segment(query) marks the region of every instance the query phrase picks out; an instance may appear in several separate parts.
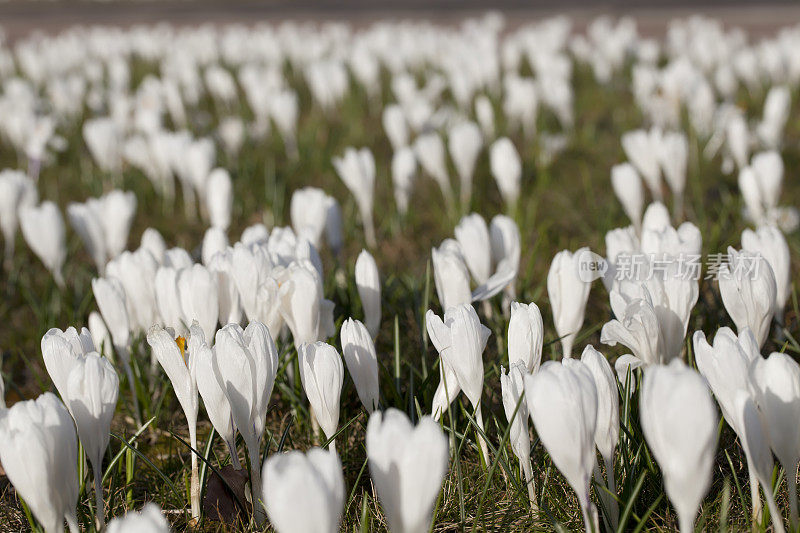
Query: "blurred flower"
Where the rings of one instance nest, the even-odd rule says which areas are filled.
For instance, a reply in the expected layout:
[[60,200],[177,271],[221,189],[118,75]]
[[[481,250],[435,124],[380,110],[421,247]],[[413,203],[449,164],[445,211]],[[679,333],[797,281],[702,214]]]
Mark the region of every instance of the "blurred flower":
[[378,406],[379,394],[378,362],[373,340],[367,329],[360,321],[348,317],[342,325],[340,333],[340,340],[346,365],[355,385],[360,400],[367,411],[371,414]]
[[327,439],[331,440],[330,449],[335,451],[335,444],[333,440],[338,427],[340,405],[340,398],[344,375],[344,370],[340,355],[333,346],[323,342],[317,342],[301,345],[298,350],[300,366],[300,375],[303,387],[311,407],[312,413],[321,427]]

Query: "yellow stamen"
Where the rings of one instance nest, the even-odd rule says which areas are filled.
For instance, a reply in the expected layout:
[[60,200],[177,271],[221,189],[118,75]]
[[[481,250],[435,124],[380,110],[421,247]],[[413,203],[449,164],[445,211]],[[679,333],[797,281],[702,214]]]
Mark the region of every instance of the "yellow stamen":
[[186,363],[186,339],[182,336],[178,336],[175,340],[176,343],[181,353],[181,355],[185,363]]

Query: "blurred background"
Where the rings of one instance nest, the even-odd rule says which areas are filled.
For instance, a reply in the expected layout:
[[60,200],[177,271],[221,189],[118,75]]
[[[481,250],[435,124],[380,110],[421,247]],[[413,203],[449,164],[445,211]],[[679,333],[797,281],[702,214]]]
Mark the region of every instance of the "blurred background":
[[36,30],[51,32],[76,24],[105,24],[121,26],[164,21],[175,24],[226,23],[249,23],[271,20],[342,20],[355,24],[386,18],[428,19],[442,24],[492,10],[507,15],[507,26],[512,28],[523,22],[555,14],[571,15],[577,30],[601,14],[635,17],[641,34],[659,36],[665,32],[668,19],[693,14],[704,14],[721,20],[726,24],[739,26],[755,36],[771,31],[777,26],[800,21],[800,0],[480,0],[110,0],[98,1],[64,0],[45,1],[33,0],[0,0],[0,23],[8,38],[13,39]]

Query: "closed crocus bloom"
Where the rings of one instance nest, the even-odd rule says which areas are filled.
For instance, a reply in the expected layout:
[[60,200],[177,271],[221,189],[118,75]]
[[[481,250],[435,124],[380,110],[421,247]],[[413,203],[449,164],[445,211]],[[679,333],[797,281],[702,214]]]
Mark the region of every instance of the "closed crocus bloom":
[[530,454],[530,438],[528,430],[528,411],[527,404],[522,397],[524,390],[524,376],[528,374],[526,367],[521,362],[512,363],[508,375],[502,366],[500,378],[503,405],[506,418],[510,425],[509,438],[513,450],[519,461],[527,487],[530,502],[532,507],[536,508],[536,498]]
[[635,357],[639,359],[644,365],[659,364],[664,362],[664,340],[659,324],[658,318],[649,293],[646,288],[643,298],[637,298],[627,301],[616,291],[611,292],[612,308],[623,308],[624,312],[620,317],[605,323],[601,331],[601,343],[613,346],[619,343],[630,349]]
[[[447,308],[443,320],[429,310],[426,314],[426,325],[428,333],[441,358],[443,367],[452,371],[456,378],[459,389],[463,391],[474,408],[477,425],[483,431],[483,420],[481,406],[481,398],[484,380],[484,368],[482,355],[491,332],[481,323],[475,310],[469,303]],[[450,402],[455,399],[450,381],[446,383],[440,383],[439,388],[446,387]],[[483,437],[479,435],[479,443],[485,458],[488,458],[488,451]]]
[[776,207],[780,196],[784,174],[784,164],[780,154],[775,150],[754,154],[751,161],[751,167],[755,171],[760,199],[764,208],[768,211]]
[[423,170],[435,180],[441,191],[446,205],[449,210],[453,205],[453,195],[452,188],[448,174],[445,157],[445,149],[441,137],[436,133],[429,133],[418,136],[413,145],[415,155]]
[[407,146],[409,137],[408,126],[402,110],[400,106],[396,104],[390,104],[385,107],[382,114],[382,122],[384,130],[392,146],[393,150],[397,151],[403,147]]
[[333,158],[333,165],[340,178],[354,196],[364,227],[366,241],[369,247],[376,247],[376,239],[372,213],[374,198],[375,172],[375,162],[371,151],[367,147],[357,150],[353,148],[347,148],[343,156]]
[[[694,355],[698,370],[706,380],[720,406],[723,416],[744,443],[743,428],[737,424],[738,417],[737,396],[739,392],[751,390],[750,366],[754,360],[761,357],[757,343],[751,331],[747,328],[737,337],[729,327],[718,328],[713,341],[713,346],[709,344],[703,331],[696,331],[693,336]],[[752,464],[751,454],[746,449],[754,520],[760,513],[761,506],[758,491],[758,480],[756,467]]]
[[[582,353],[581,361],[592,374],[597,392],[598,400],[597,424],[594,438],[596,446],[604,460],[606,472],[608,491],[612,494],[616,494],[616,487],[614,473],[614,453],[619,440],[620,427],[619,412],[619,396],[616,378],[606,357],[591,345],[587,345]],[[601,491],[601,495],[610,514],[612,528],[617,527],[618,515],[618,507],[616,501]]]
[[516,302],[511,302],[511,316],[509,321],[507,342],[508,346],[509,366],[520,362],[525,368],[527,373],[535,373],[540,366],[543,346],[543,322],[539,308],[535,303],[523,304]]
[[707,387],[700,375],[676,359],[667,366],[652,365],[645,369],[640,402],[640,415],[642,428],[648,444],[661,469],[667,494],[677,512],[680,531],[684,533],[693,531],[693,522],[699,506],[711,483],[712,470],[717,444],[717,413]]
[[484,138],[489,139],[493,138],[495,134],[494,114],[494,110],[491,102],[486,95],[479,95],[475,100],[475,115],[482,131]]
[[377,356],[372,338],[367,329],[360,321],[349,318],[341,325],[340,340],[346,365],[355,385],[359,398],[367,411],[371,413],[377,408],[379,400],[379,385]]
[[392,160],[391,166],[393,190],[395,200],[399,213],[404,216],[407,212],[411,194],[413,189],[413,185],[417,170],[417,164],[413,149],[409,147],[404,146],[395,151]]
[[451,158],[458,174],[460,182],[460,196],[462,208],[468,207],[472,192],[473,176],[476,162],[483,145],[483,137],[480,129],[474,122],[466,121],[453,126],[449,131],[448,146]]
[[455,240],[448,239],[441,244],[439,248],[433,248],[431,253],[435,285],[440,304],[445,311],[451,307],[470,302],[472,297],[470,290],[470,276],[462,255],[459,244]]
[[19,212],[23,207],[35,205],[38,199],[38,195],[34,182],[23,171],[7,170],[0,171],[0,230],[2,231],[5,244],[4,252],[6,261],[11,261],[15,246],[16,233],[19,222]]
[[74,368],[79,364],[86,354],[94,351],[95,347],[88,329],[84,328],[79,332],[72,326],[63,331],[53,328],[47,331],[41,341],[41,349],[46,369],[60,395],[66,401],[67,385],[69,377]]
[[641,224],[642,213],[644,202],[644,192],[641,179],[638,174],[634,166],[629,163],[622,163],[611,168],[611,181],[614,192],[621,204],[625,213],[631,221],[635,228],[639,231]]
[[170,527],[168,522],[161,512],[159,506],[153,503],[147,503],[140,512],[130,512],[123,517],[115,518],[109,522],[106,529],[107,533],[169,533]]
[[576,335],[583,324],[591,283],[582,280],[579,276],[579,261],[582,254],[589,251],[588,248],[582,248],[573,253],[566,250],[557,253],[551,264],[547,279],[548,294],[557,334],[561,339],[563,356],[567,358],[571,357],[572,347]]
[[681,132],[669,132],[664,135],[658,148],[661,167],[666,181],[672,192],[674,197],[674,212],[679,215],[682,211],[683,195],[686,184],[688,156],[688,142],[685,134]]
[[235,442],[236,430],[234,423],[230,404],[226,395],[215,375],[213,366],[214,362],[214,355],[212,349],[205,343],[201,343],[193,355],[195,362],[195,374],[198,391],[202,399],[209,418],[214,428],[227,445],[233,466],[237,470],[241,468]]
[[65,229],[63,219],[59,210],[55,203],[46,201],[37,206],[26,206],[20,210],[20,226],[26,242],[31,249],[51,273],[60,289],[64,287],[64,280],[62,274],[62,269],[66,256]]
[[[774,468],[774,463],[770,447],[769,436],[764,417],[757,406],[748,390],[740,390],[736,394],[734,404],[735,427],[739,427],[738,434],[747,458],[748,466],[752,477],[756,477],[763,489],[771,515],[774,531],[781,533],[785,531],[781,515],[773,496],[772,475]],[[752,497],[758,498],[757,485]],[[755,512],[756,504],[754,498],[753,505]],[[754,521],[758,517],[754,511]],[[758,506],[760,510],[760,500]]]
[[774,226],[761,226],[755,231],[748,229],[743,231],[741,240],[743,250],[761,254],[769,264],[772,269],[775,278],[776,286],[775,315],[778,322],[783,322],[784,310],[791,291],[791,273],[790,268],[791,264],[789,248],[785,238],[780,230]]
[[79,531],[76,515],[76,507],[78,495],[77,462],[77,440],[72,419],[63,404],[52,393],[44,393],[35,400],[20,401],[3,413],[0,419],[0,458],[7,476],[17,492],[25,501],[35,518],[47,533],[63,532],[65,518],[72,533]]
[[102,485],[102,460],[109,443],[111,425],[119,394],[119,380],[116,372],[110,362],[93,351],[80,360],[69,374],[65,402],[75,421],[80,440],[91,463],[94,476],[94,485],[98,522],[102,525],[104,512]]
[[121,356],[124,365],[128,368],[128,346],[130,339],[130,324],[127,309],[125,292],[118,280],[105,278],[97,278],[92,280],[92,291],[100,312],[111,336],[115,351]]
[[[202,330],[196,322],[192,324],[188,341],[182,337],[175,339],[170,331],[164,329],[157,325],[153,326],[147,334],[147,341],[151,348],[153,353],[169,378],[176,396],[184,412],[189,428],[190,445],[197,450],[197,434],[198,390],[196,378],[196,359],[194,355],[205,342]],[[192,452],[191,497],[192,518],[199,517],[200,509],[200,490],[196,455]]]
[[467,266],[474,279],[479,285],[485,283],[491,274],[492,259],[491,254],[491,243],[488,228],[484,219],[475,212],[462,218],[455,229],[455,234]]
[[434,506],[448,468],[449,458],[447,440],[438,424],[428,416],[422,417],[415,428],[404,413],[393,407],[383,412],[377,411],[371,415],[366,431],[366,444],[370,473],[387,519],[389,531],[393,533],[423,533],[429,530]]
[[[509,299],[514,298],[516,294],[515,283],[521,256],[520,233],[516,222],[508,216],[502,215],[496,215],[491,220],[489,230],[491,244],[492,260],[496,266],[493,277],[499,277],[504,276],[503,271],[507,270],[512,271],[514,275],[510,283],[505,286],[505,292]],[[487,285],[493,284],[487,281]]]
[[248,246],[255,244],[267,243],[270,235],[269,231],[263,223],[256,223],[250,226],[249,226],[243,230],[240,239],[241,244]]
[[98,273],[103,274],[108,255],[106,249],[105,238],[102,225],[99,218],[87,204],[71,203],[67,208],[67,214],[71,225],[83,242],[87,251],[95,263]]
[[144,230],[140,243],[140,247],[149,251],[158,264],[163,264],[167,250],[166,244],[162,235],[154,228],[151,227]]
[[312,343],[335,334],[335,331],[330,331],[331,322],[332,304],[329,300],[324,299],[322,292],[322,283],[316,270],[310,264],[292,263],[284,274],[284,278],[279,290],[280,312],[292,333],[296,348],[305,343]]
[[[261,500],[261,484],[260,445],[264,430],[267,407],[269,402],[278,368],[278,357],[276,347],[268,329],[264,324],[252,320],[244,331],[238,324],[230,324],[217,331],[213,357],[214,374],[230,405],[234,424],[242,436],[246,444],[250,460],[253,501]],[[258,523],[263,525],[265,515],[256,507],[255,516]]]
[[279,533],[333,533],[338,532],[345,498],[345,486],[341,463],[335,451],[327,451],[317,448],[313,448],[305,453],[297,451],[274,454],[265,462],[263,474],[263,484],[264,504],[271,523]]
[[655,200],[661,201],[662,197],[661,184],[661,173],[658,156],[658,145],[655,141],[659,140],[660,134],[654,134],[655,130],[650,132],[641,129],[624,133],[621,138],[622,147],[627,157],[640,173]]
[[[344,370],[340,355],[333,346],[323,342],[316,342],[312,344],[303,344],[298,351],[301,380],[314,416],[328,439],[332,439],[338,429],[341,390],[343,384]],[[331,451],[335,449],[333,440],[330,444]]]
[[216,274],[218,302],[219,302],[219,320],[220,324],[238,323],[241,321],[243,313],[240,296],[233,277],[233,249],[228,247],[225,251],[215,254],[212,258],[208,266],[209,271]]
[[301,235],[310,241],[314,247],[319,248],[328,217],[329,202],[335,201],[321,189],[313,187],[307,187],[294,191],[290,204],[290,215],[293,229],[297,235]]
[[93,311],[88,315],[87,323],[93,343],[99,353],[113,359],[113,345],[110,334],[102,317],[97,311]]
[[155,279],[156,299],[162,322],[167,327],[172,328],[177,335],[184,335],[189,332],[187,326],[181,305],[181,297],[179,292],[178,277],[181,271],[171,267],[161,267],[157,270]]
[[381,289],[379,273],[374,259],[368,251],[362,250],[357,259],[355,267],[355,283],[361,300],[365,318],[365,324],[373,339],[376,338],[379,331],[381,316]]
[[670,227],[670,215],[665,205],[659,201],[655,201],[647,206],[642,219],[642,232],[649,230],[659,231],[664,229]]
[[796,474],[800,460],[800,427],[794,422],[800,418],[800,366],[789,356],[783,353],[774,352],[766,359],[757,357],[751,366],[752,384],[755,394],[755,400],[765,419],[771,447],[785,471],[788,483],[791,525],[794,530],[798,524]]
[[228,229],[230,225],[233,201],[233,189],[230,175],[227,170],[220,168],[216,168],[208,175],[207,184],[206,206],[211,226],[224,230]]
[[206,230],[203,240],[201,253],[203,266],[209,266],[214,255],[220,252],[224,252],[228,247],[228,238],[223,229],[212,226]]
[[126,296],[125,300],[132,330],[145,332],[158,320],[158,310],[156,301],[155,280],[158,264],[148,251],[141,248],[134,252],[124,252],[118,257],[108,263],[106,267],[106,276],[116,278],[123,288]]
[[542,365],[537,374],[525,376],[525,396],[530,414],[538,435],[554,463],[576,493],[582,509],[586,531],[596,530],[596,511],[590,499],[590,482],[595,462],[595,447],[594,443],[597,421],[598,397],[592,374],[581,361],[568,359],[561,362],[549,361]]
[[132,222],[136,212],[137,202],[135,194],[131,191],[113,190],[97,200],[91,199],[87,202],[101,219],[109,259],[113,259],[123,252],[126,248]]
[[772,268],[763,256],[745,251],[737,251],[730,246],[728,250],[729,262],[720,266],[718,279],[721,296],[725,307],[739,331],[749,327],[755,336],[759,346],[763,346],[767,338],[771,321],[775,310],[777,288]]
[[204,338],[213,338],[217,328],[219,309],[218,288],[215,274],[202,265],[196,264],[189,269],[182,269],[178,275],[178,290],[185,323],[189,324],[196,319],[202,329]]
[[511,140],[506,137],[497,140],[491,145],[490,152],[490,168],[504,201],[509,209],[513,209],[516,205],[519,196],[522,173],[522,165],[518,152]]

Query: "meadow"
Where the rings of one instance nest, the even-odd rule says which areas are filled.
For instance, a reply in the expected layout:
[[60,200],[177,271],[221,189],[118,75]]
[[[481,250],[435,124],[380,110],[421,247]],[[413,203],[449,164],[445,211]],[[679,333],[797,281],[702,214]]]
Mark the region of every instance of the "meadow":
[[[385,23],[386,43],[378,37],[380,24],[357,30],[341,25],[300,25],[282,34],[279,26],[178,28],[74,29],[57,38],[34,37],[2,47],[0,110],[30,106],[32,119],[51,118],[52,132],[38,158],[13,138],[14,125],[1,126],[0,168],[17,169],[33,176],[39,199],[55,202],[65,218],[65,257],[62,288],[19,233],[3,271],[0,336],[6,405],[57,391],[42,358],[42,337],[52,328],[87,327],[90,313],[98,309],[91,281],[99,277],[98,266],[66,216],[68,205],[118,189],[134,193],[137,202],[125,249],[136,251],[147,228],[158,230],[168,248],[181,247],[199,264],[210,215],[199,187],[196,198],[182,193],[188,182],[167,171],[176,193],[166,196],[146,173],[118,149],[109,168],[87,144],[85,124],[98,116],[114,117],[120,141],[156,134],[130,118],[118,120],[113,98],[126,99],[130,117],[151,104],[147,87],[154,80],[173,79],[183,95],[184,124],[160,102],[157,131],[187,131],[192,138],[212,141],[211,167],[228,170],[232,187],[230,222],[223,233],[232,246],[250,226],[292,227],[292,193],[304,187],[318,187],[341,205],[341,248],[319,243],[324,298],[333,302],[334,336],[321,338],[341,352],[340,329],[348,317],[364,321],[367,314],[356,284],[356,261],[363,248],[371,253],[380,274],[380,327],[375,337],[381,410],[395,407],[415,422],[431,412],[440,376],[440,356],[429,335],[425,312],[445,313],[437,290],[431,250],[452,236],[463,216],[478,212],[487,222],[500,213],[509,216],[519,229],[520,257],[513,285],[513,301],[538,304],[543,321],[541,362],[563,359],[548,289],[548,271],[557,252],[585,247],[607,258],[606,233],[631,224],[612,187],[611,168],[629,160],[620,140],[625,132],[654,126],[685,133],[688,148],[682,209],[665,183],[664,203],[672,215],[671,225],[693,222],[702,236],[703,273],[678,358],[697,370],[692,334],[699,329],[710,339],[721,326],[737,329],[722,300],[717,280],[706,278],[709,256],[742,247],[742,231],[752,228],[727,139],[717,151],[707,148],[727,132],[717,119],[703,132],[681,76],[668,80],[670,67],[693,68],[713,86],[712,118],[718,119],[725,104],[738,110],[751,130],[748,153],[771,149],[755,135],[771,87],[786,86],[791,96],[788,118],[775,147],[785,167],[779,206],[800,205],[800,116],[797,112],[797,79],[753,61],[754,81],[733,74],[735,88],[725,94],[715,83],[715,67],[756,42],[725,35],[731,48],[703,64],[691,52],[709,27],[681,20],[689,46],[677,51],[667,40],[646,39],[610,20],[588,37],[592,52],[606,53],[593,39],[622,40],[621,51],[599,67],[588,61],[569,30],[563,38],[545,22],[504,30],[489,16],[457,27]],[[146,329],[132,328],[128,347],[133,384],[107,346],[119,376],[119,396],[101,469],[106,520],[156,502],[175,531],[261,531],[271,526],[255,524],[246,471],[232,470],[228,449],[201,405],[196,422],[202,513],[191,517],[189,426],[170,379],[151,355]],[[512,445],[512,431],[504,410],[500,368],[509,369],[509,300],[505,292],[474,306],[491,335],[483,352],[482,430],[473,406],[462,394],[438,420],[449,446],[449,466],[432,514],[432,531],[569,531],[582,529],[581,503],[530,424],[529,435],[537,509],[533,509]],[[349,372],[345,372],[335,435],[324,436],[312,422],[292,333],[286,326],[272,333],[280,361],[269,400],[260,452],[262,463],[275,454],[334,443],[344,475],[341,531],[383,531],[388,521],[370,476],[365,439],[369,416]],[[473,101],[481,94],[491,103],[494,137],[482,129],[483,141],[474,169],[471,196],[447,201],[429,171],[418,163],[405,214],[399,209],[391,159],[398,150],[386,135],[384,109],[408,91],[431,109],[403,108],[409,122],[422,112],[422,120],[409,126],[408,142],[431,131],[447,143],[450,127],[462,120],[479,121]],[[618,381],[620,435],[614,458],[618,525],[612,527],[605,483],[595,479],[591,491],[601,531],[673,531],[679,520],[665,492],[662,471],[643,433],[640,412],[642,370],[632,370],[636,383]],[[699,531],[775,530],[768,508],[753,523],[746,457],[736,431],[720,416],[710,484],[693,525]],[[359,206],[333,163],[350,147],[368,147],[374,157],[374,244],[368,242]],[[774,322],[759,352],[800,357],[800,313],[797,290],[800,233],[784,231],[791,258],[789,295],[782,323]],[[631,349],[600,342],[603,325],[615,318],[606,288],[599,279],[591,284],[584,319],[574,337],[573,358],[591,343],[612,364]],[[559,41],[546,52],[568,64],[571,122],[547,101],[548,79],[534,49],[549,38]],[[521,160],[518,200],[512,202],[498,189],[488,147],[501,136],[510,139]],[[297,97],[295,140],[253,105],[260,83],[266,99],[279,98],[269,76]],[[35,521],[7,478],[0,478],[0,531],[29,530]],[[512,76],[539,82],[533,121],[510,115],[506,108]],[[94,531],[96,508],[89,464],[79,458],[77,520],[83,531]],[[483,57],[466,45],[480,33],[497,67],[476,75],[464,98],[455,71],[473,74]],[[340,95],[335,81],[322,81],[323,89],[311,88],[308,66],[328,61],[341,65],[346,76]],[[776,460],[770,475],[777,506],[787,518],[790,506],[785,472]],[[377,84],[368,86],[358,74],[359,37],[378,62]],[[636,70],[644,63],[661,78],[649,96],[637,95]],[[64,71],[36,79],[29,54],[40,54],[45,71],[58,61],[62,48]],[[230,75],[234,93],[215,90],[207,71],[217,68]],[[55,77],[84,79],[84,91],[57,93]],[[196,99],[187,98],[181,71],[199,72]],[[228,146],[223,124],[233,117],[242,128],[240,141]],[[270,71],[247,89],[243,73],[253,64]],[[458,169],[447,153],[446,176],[458,192]],[[251,462],[239,435],[240,462]],[[116,38],[123,42],[115,51],[101,48]],[[668,112],[642,106],[656,99]],[[119,62],[127,67],[129,76],[115,76]],[[608,79],[598,79],[598,68],[610,68]],[[641,49],[657,47],[653,62]],[[78,100],[75,110],[56,99]],[[320,99],[327,83],[333,101]],[[485,436],[488,456],[481,454],[481,435]],[[178,163],[194,156],[172,154]],[[300,210],[318,209],[311,201]]]

